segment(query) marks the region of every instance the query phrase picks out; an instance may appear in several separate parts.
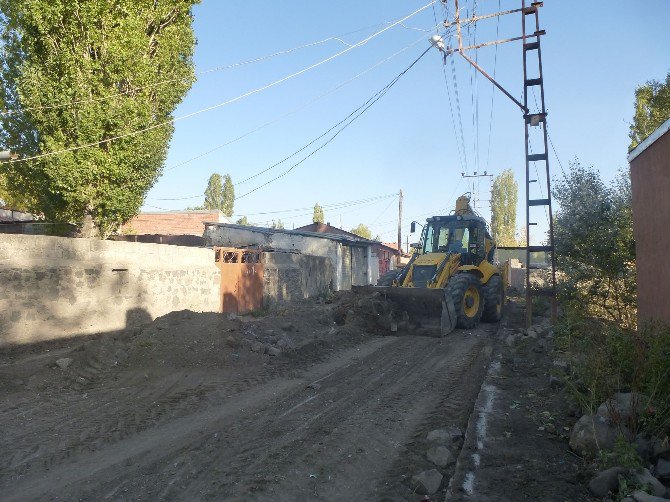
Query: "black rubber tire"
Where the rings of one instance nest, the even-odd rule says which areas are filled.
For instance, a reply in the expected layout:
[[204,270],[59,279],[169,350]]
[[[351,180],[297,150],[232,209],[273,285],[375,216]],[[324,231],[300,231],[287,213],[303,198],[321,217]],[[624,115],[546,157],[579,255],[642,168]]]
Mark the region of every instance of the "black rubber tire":
[[489,280],[486,285],[483,286],[484,301],[484,310],[482,316],[482,321],[491,323],[498,322],[502,319],[502,313],[505,299],[505,295],[502,278],[500,275],[494,275]]
[[396,270],[391,270],[381,275],[377,281],[377,286],[392,286],[393,281],[399,274],[401,270],[395,269]]
[[[482,314],[484,306],[484,300],[481,282],[477,276],[469,273],[461,273],[452,277],[449,281],[447,291],[450,295],[454,306],[457,318],[456,328],[473,329],[479,324]],[[466,293],[470,288],[474,288],[477,292],[479,296],[479,302],[477,310],[469,316],[465,309],[465,297]]]

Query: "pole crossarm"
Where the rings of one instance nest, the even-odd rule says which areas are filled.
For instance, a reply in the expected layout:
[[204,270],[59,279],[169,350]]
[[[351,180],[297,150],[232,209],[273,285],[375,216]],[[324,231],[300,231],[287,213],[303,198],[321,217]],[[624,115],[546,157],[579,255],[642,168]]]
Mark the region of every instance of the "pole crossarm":
[[526,115],[529,113],[529,109],[523,104],[515,98],[474,61],[465,54],[464,52],[460,51],[459,54],[475,68],[504,94],[518,106]]

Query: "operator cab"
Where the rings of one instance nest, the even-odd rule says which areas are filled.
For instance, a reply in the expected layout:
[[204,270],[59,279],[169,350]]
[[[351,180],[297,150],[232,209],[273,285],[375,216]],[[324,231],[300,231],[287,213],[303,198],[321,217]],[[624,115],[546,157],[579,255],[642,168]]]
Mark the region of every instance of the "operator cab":
[[[428,219],[422,233],[420,248],[421,254],[432,253],[452,253],[461,254],[461,265],[477,265],[487,258],[487,240],[492,243],[485,221],[480,217],[472,215],[452,215],[450,216],[437,216]],[[492,255],[494,246],[490,246],[488,253]]]

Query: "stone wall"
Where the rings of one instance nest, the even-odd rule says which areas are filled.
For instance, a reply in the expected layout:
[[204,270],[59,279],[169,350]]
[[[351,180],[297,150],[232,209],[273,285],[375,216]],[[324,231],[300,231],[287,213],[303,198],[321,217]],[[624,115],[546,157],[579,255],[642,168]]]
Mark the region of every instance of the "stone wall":
[[136,326],[175,310],[218,311],[220,299],[220,273],[214,263],[213,250],[163,245],[24,235],[5,235],[0,238],[0,282],[3,294],[0,300],[0,345],[21,344],[114,330]]

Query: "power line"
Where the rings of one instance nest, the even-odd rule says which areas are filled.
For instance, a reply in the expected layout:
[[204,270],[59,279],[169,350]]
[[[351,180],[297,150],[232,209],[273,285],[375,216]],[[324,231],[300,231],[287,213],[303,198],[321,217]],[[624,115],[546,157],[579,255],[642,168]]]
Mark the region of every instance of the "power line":
[[128,137],[132,137],[151,130],[168,125],[187,118],[228,105],[254,94],[261,92],[300,75],[364,45],[381,34],[400,24],[431,6],[435,0],[416,10],[410,14],[341,51],[307,67],[259,88],[249,91],[241,95],[221,103],[178,117],[174,118],[128,133],[118,135],[99,141],[67,148],[52,152],[39,154],[24,158],[10,161],[15,163],[28,161],[78,150],[97,146]]
[[[397,193],[389,194],[371,197],[369,198],[321,205],[322,209],[326,209],[330,210],[364,204],[370,202],[396,197]],[[289,212],[310,210],[314,207],[304,207],[302,208],[297,208],[284,210],[264,212],[246,214],[246,216],[253,216],[277,214]],[[234,216],[244,216],[241,213]]]
[[282,119],[296,113],[317,101],[329,95],[395,57],[416,45],[421,41],[425,40],[425,36],[422,35],[419,39],[382,60],[379,61],[372,66],[360,73],[325,92],[303,103],[297,107],[237,137],[197,155],[163,170],[169,171],[177,168],[208,155],[218,150],[243,139],[248,136],[278,122]]
[[[459,163],[461,167],[461,171],[465,171],[465,164],[464,166],[463,156],[457,134],[452,101],[451,97],[451,93],[449,85],[445,65],[446,67],[446,61],[443,61],[442,68],[442,72],[447,93],[450,112],[451,119],[452,123],[452,128],[456,137],[456,141],[457,151]],[[433,16],[436,23],[437,23],[437,16],[434,5],[433,7]],[[442,4],[448,19],[448,12],[444,3]],[[436,26],[436,32],[439,36],[439,31]],[[461,126],[462,129],[462,123]]]
[[[352,45],[343,40],[342,37],[372,28],[391,24],[391,22],[383,22],[357,29],[337,36],[333,36],[317,41],[307,43],[291,48],[279,51],[269,54],[223,66],[220,66],[194,73],[194,77],[206,75],[268,60],[279,56],[289,54],[307,48],[335,41],[349,47]],[[164,80],[137,87],[106,96],[69,101],[57,104],[29,107],[16,110],[8,110],[0,111],[0,116],[12,115],[29,111],[64,108],[74,105],[105,101],[135,93],[139,91],[177,82],[183,82],[191,80],[192,77],[184,77]],[[401,23],[399,26],[409,30],[426,31],[431,31],[409,27]]]
[[[489,169],[490,156],[491,142],[492,128],[494,105],[495,90],[496,90],[495,86],[492,82],[491,102],[490,113],[489,125],[488,140],[487,150],[486,165],[486,169]],[[497,68],[498,49],[498,45],[496,45],[495,48],[494,64],[493,73],[493,78],[495,81]],[[496,40],[499,39],[500,17],[497,17],[496,34]],[[498,11],[502,10],[501,9],[501,0],[498,0]]]
[[[293,169],[301,164],[326,146],[331,142],[344,130],[367,111],[371,107],[385,95],[397,82],[403,76],[430,51],[433,47],[428,47],[404,70],[399,74],[388,84],[372,98],[368,100],[362,109],[359,107],[359,112],[342,125],[342,127],[323,143],[300,160],[291,166],[288,170],[266,182],[238,197],[238,199],[245,197],[258,190],[289,174]],[[346,120],[353,114],[350,114]],[[332,127],[329,131],[333,131]]]

